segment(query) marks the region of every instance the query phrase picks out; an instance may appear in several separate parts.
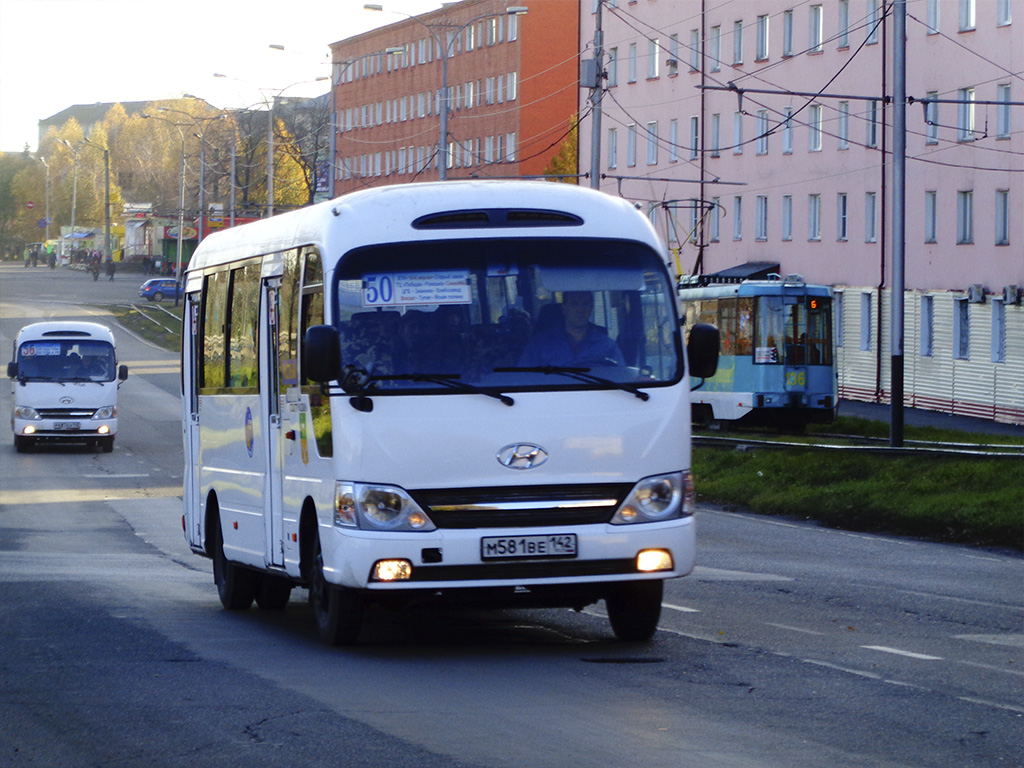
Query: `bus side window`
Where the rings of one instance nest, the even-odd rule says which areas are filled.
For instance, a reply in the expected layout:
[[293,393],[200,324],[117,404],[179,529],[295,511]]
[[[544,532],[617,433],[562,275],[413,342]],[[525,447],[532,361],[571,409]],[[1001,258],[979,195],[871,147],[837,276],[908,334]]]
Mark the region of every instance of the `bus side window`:
[[[306,246],[302,252],[302,269],[301,297],[298,339],[302,339],[310,326],[323,324],[325,316],[324,307],[324,291],[322,267],[319,251],[313,246]],[[304,374],[300,371],[303,395],[308,395],[313,432],[319,456],[328,457],[333,456],[333,443],[330,398],[321,396],[318,386],[306,380]],[[301,360],[301,353],[296,357]]]

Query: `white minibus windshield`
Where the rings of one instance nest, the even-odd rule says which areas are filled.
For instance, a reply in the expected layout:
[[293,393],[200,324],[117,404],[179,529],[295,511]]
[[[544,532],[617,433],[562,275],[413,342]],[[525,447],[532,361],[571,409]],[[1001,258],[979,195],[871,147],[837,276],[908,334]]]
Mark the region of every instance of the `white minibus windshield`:
[[340,334],[342,364],[367,379],[367,389],[377,394],[453,392],[452,381],[501,391],[666,386],[681,380],[682,360],[671,282],[660,255],[637,243],[587,239],[519,239],[470,239],[391,244],[362,248],[344,256],[335,275],[335,316]]
[[78,381],[111,382],[116,378],[116,360],[113,346],[106,341],[45,339],[21,343],[18,352],[18,379],[23,380],[50,381]]

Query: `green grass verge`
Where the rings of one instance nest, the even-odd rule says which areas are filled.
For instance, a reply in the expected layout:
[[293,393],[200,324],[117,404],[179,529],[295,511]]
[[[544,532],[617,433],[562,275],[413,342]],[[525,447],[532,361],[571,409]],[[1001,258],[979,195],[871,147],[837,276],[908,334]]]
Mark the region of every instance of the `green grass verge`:
[[[936,456],[899,456],[798,448],[741,450],[699,447],[694,449],[693,468],[700,500],[761,513],[811,520],[836,528],[917,536],[942,541],[1013,548],[1024,551],[1024,458]],[[998,442],[1001,438],[940,430],[944,440],[955,442]],[[862,428],[875,430],[874,422]],[[929,439],[916,434],[912,439]]]
[[[142,313],[123,305],[104,306],[103,308],[112,313],[120,324],[137,335],[176,354],[180,354],[183,303],[176,308],[169,301],[163,303],[163,307],[177,316],[173,317],[151,304],[141,305]],[[165,328],[171,329],[170,333]]]

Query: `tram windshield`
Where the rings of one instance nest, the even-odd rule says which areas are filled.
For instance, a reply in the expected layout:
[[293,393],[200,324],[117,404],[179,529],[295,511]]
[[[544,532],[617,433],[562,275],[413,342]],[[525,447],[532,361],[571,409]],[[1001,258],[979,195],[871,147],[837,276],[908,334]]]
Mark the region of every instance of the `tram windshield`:
[[832,365],[831,325],[831,301],[828,297],[808,296],[793,297],[783,296],[762,296],[757,299],[758,303],[755,326],[755,362],[762,364],[781,363],[787,365]]
[[366,377],[373,391],[387,393],[459,390],[464,385],[505,390],[550,388],[639,387],[677,383],[683,372],[672,286],[660,255],[635,243],[602,240],[512,239],[508,240],[453,240],[365,247],[346,255],[336,272],[336,313],[341,339],[342,364]]

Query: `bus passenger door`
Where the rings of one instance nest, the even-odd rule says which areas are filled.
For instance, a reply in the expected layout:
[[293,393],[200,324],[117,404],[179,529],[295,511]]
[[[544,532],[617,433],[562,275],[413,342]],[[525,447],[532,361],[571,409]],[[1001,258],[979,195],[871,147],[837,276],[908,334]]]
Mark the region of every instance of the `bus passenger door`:
[[199,326],[201,293],[187,294],[184,317],[186,325],[183,341],[183,371],[185,396],[183,406],[185,465],[184,488],[185,538],[190,545],[202,546],[203,523],[201,509],[199,468],[200,458],[199,380],[200,362]]
[[266,417],[267,462],[265,508],[266,541],[267,545],[266,560],[269,565],[284,566],[283,500],[282,496],[284,459],[279,390],[280,372],[279,347],[279,299],[280,277],[263,280],[262,299],[262,310],[267,319],[262,345],[261,356],[265,362],[260,386],[262,406]]

